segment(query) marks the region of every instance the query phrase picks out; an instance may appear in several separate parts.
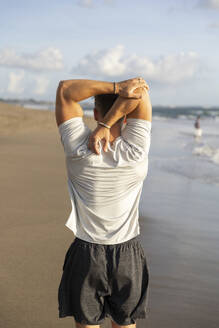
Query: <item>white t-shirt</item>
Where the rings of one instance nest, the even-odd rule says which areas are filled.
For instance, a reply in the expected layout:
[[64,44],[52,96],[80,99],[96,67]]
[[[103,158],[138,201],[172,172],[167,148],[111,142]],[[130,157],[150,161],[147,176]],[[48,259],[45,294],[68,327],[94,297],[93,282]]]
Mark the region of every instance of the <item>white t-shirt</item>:
[[115,244],[127,241],[135,237],[140,234],[139,220],[139,203],[144,179],[146,178],[148,170],[148,156],[151,140],[151,122],[146,120],[129,118],[122,130],[121,135],[114,140],[113,145],[109,145],[108,152],[104,152],[100,143],[101,148],[100,155],[94,154],[88,147],[88,139],[92,131],[85,124],[82,117],[75,117],[64,122],[59,126],[59,130],[66,157],[66,164],[68,179],[68,188],[72,206],[72,210],[65,225],[73,232],[75,236],[86,241],[101,244]]

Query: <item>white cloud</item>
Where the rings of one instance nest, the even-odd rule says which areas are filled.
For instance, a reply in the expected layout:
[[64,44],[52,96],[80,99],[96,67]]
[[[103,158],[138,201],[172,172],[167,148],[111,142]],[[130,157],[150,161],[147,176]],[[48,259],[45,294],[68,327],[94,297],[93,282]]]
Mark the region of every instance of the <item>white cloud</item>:
[[199,0],[198,5],[198,6],[207,8],[219,10],[219,0]]
[[22,71],[18,71],[14,72],[14,71],[9,73],[8,78],[9,76],[9,82],[7,87],[7,91],[11,94],[15,94],[27,97],[27,96],[34,95],[39,95],[39,96],[43,95],[47,92],[50,80],[45,76]]
[[12,49],[4,49],[0,51],[0,66],[7,67],[16,68],[20,68],[24,69],[37,71],[50,70],[58,70],[63,68],[62,54],[59,49],[50,47],[35,53],[29,54],[26,53],[22,54],[18,54]]
[[198,66],[198,55],[194,52],[190,52],[186,53],[182,52],[178,54],[163,56],[156,60],[146,57],[141,57],[135,54],[133,55],[126,55],[123,46],[120,45],[114,48],[103,50],[87,55],[81,59],[75,67],[73,67],[73,73],[88,76],[94,78],[126,78],[136,76],[142,76],[147,80],[158,82],[172,83],[179,82],[185,79],[190,79],[196,74]]
[[37,76],[36,78],[35,76],[36,86],[34,90],[34,93],[38,95],[42,95],[46,93],[49,83],[49,81],[46,77],[42,76]]
[[[16,94],[22,94],[24,90],[23,80],[24,78],[24,73],[22,70],[21,72],[15,73],[16,72],[11,72],[9,73],[9,77],[8,92]],[[22,81],[22,86],[21,84]]]

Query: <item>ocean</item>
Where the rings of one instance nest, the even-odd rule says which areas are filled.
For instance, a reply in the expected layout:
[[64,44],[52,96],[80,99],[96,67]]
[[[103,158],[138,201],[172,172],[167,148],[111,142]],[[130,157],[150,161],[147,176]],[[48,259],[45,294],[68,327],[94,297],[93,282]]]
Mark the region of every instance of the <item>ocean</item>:
[[201,119],[201,128],[203,132],[202,137],[194,137],[194,121],[190,119],[177,119],[171,118],[165,119],[155,118],[152,123],[151,144],[149,155],[149,165],[148,174],[144,184],[140,210],[142,215],[145,216],[174,218],[185,221],[185,214],[191,213],[192,217],[203,218],[203,224],[212,220],[218,223],[218,232],[219,230],[219,120],[214,118],[205,118]]
[[[169,106],[153,105],[153,118],[159,117],[160,118],[169,118],[190,119],[194,119],[197,115],[201,115],[201,117],[206,118],[219,118],[219,106],[210,107],[198,106]],[[37,101],[33,99],[25,99],[21,100],[17,99],[0,99],[0,100],[11,104],[20,105],[26,108],[38,109],[45,110],[55,110],[55,103],[47,101]],[[92,117],[93,102],[83,101],[79,103],[82,105],[85,114]]]

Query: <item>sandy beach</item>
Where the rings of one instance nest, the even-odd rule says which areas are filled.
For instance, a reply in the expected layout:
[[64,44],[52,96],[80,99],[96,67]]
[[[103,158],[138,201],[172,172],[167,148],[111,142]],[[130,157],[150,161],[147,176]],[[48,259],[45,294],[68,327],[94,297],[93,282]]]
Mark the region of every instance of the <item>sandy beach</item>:
[[[57,291],[61,276],[64,257],[67,250],[74,237],[71,231],[64,226],[71,208],[67,187],[64,154],[55,120],[54,112],[50,111],[33,110],[0,103],[0,122],[1,168],[0,172],[1,186],[1,216],[0,249],[1,264],[0,269],[0,327],[9,328],[22,327],[43,328],[74,327],[74,319],[70,317],[58,319],[58,310]],[[179,251],[183,252],[183,248],[179,250],[177,246],[182,241],[176,237],[181,225],[174,225],[172,221],[155,219],[148,217],[141,217],[142,236],[150,270],[150,315],[149,319],[138,321],[137,327],[164,328],[190,328],[218,327],[219,321],[217,312],[218,308],[218,292],[216,288],[218,281],[218,261],[212,262],[210,267],[207,261],[207,251],[203,254],[204,248],[199,248],[200,252],[190,253],[189,244],[182,245],[190,257],[179,257]],[[91,127],[95,127],[95,123],[92,118],[85,117],[86,123]],[[206,264],[205,277],[197,275],[202,269],[202,263]],[[108,318],[102,327],[110,327]],[[192,262],[196,270],[189,271]]]

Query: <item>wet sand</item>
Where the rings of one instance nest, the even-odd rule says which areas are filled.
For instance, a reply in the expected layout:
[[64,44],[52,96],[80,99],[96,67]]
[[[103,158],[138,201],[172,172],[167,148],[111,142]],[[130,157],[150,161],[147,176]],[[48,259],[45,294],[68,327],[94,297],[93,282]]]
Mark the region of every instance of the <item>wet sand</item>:
[[[74,237],[71,231],[64,225],[71,208],[67,188],[64,153],[60,140],[53,112],[47,111],[29,110],[0,103],[0,122],[1,168],[0,172],[1,186],[1,211],[0,256],[1,260],[0,273],[0,327],[8,328],[23,327],[43,328],[74,327],[74,319],[70,317],[58,319],[57,289],[61,278],[63,261],[67,250]],[[212,271],[208,270],[208,259],[202,256],[202,252],[191,254],[191,249],[188,244],[183,246],[190,257],[180,257],[180,251],[177,247],[179,240],[174,238],[176,226],[166,220],[163,222],[155,218],[140,218],[142,239],[150,270],[150,312],[148,320],[138,320],[137,327],[164,328],[186,328],[219,327],[217,293],[212,293],[218,280],[217,269],[218,263],[215,262],[215,277]],[[205,276],[198,276],[204,260],[206,264]],[[88,125],[96,126],[91,118],[85,118]],[[110,327],[108,318],[101,327]],[[189,271],[191,263],[197,269],[193,272]]]

